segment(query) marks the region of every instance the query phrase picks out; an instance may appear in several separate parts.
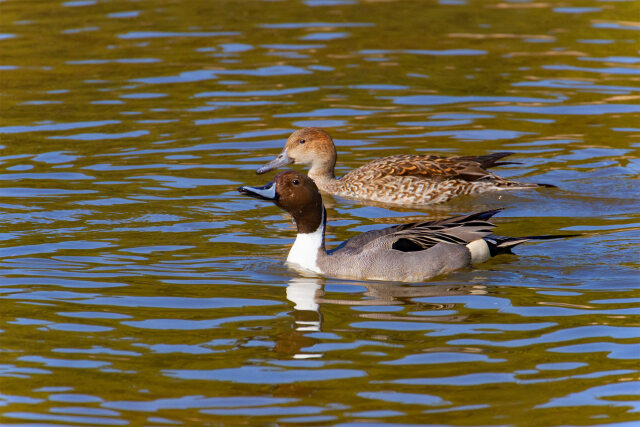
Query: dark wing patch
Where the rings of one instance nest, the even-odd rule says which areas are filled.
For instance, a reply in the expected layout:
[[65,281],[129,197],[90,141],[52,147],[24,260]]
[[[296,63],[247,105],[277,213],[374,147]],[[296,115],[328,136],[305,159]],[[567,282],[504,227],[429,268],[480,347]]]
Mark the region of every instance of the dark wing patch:
[[438,231],[427,227],[425,227],[403,232],[399,232],[394,234],[397,238],[392,245],[392,249],[408,252],[424,250],[434,246],[439,243],[454,244],[466,244],[466,241],[458,237],[448,234],[446,230],[442,231]]
[[495,225],[487,221],[490,217],[500,211],[500,209],[486,211],[473,213],[468,215],[446,218],[446,219],[427,222],[407,224],[399,227],[389,236],[395,239],[391,246],[394,249],[405,252],[411,252],[425,250],[439,243],[459,245],[465,245],[470,241],[468,233],[479,237],[484,234],[490,234]]
[[412,240],[407,238],[401,238],[393,242],[392,249],[398,250],[404,252],[412,252],[424,250],[425,248]]
[[486,221],[502,209],[495,209],[475,213],[426,222],[404,224],[366,232],[356,236],[327,252],[331,254],[340,251],[359,252],[365,246],[373,242],[382,241],[393,249],[404,252],[412,252],[425,250],[439,243],[466,245],[470,237],[479,238],[491,232],[495,225]]

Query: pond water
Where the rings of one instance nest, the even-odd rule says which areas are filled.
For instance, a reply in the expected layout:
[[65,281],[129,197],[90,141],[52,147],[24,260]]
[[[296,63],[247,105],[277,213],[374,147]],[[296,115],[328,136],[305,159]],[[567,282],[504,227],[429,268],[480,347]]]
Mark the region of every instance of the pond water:
[[[522,0],[375,1],[371,0],[235,1],[86,0],[66,1],[0,1],[0,342],[0,423],[4,425],[442,425],[463,426],[638,425],[640,414],[639,172],[640,168],[640,7],[637,1],[542,2]],[[380,156],[403,153],[465,155],[512,151],[519,164],[497,168],[498,174],[524,181],[554,183],[558,188],[488,194],[415,209],[368,205],[327,195],[330,246],[363,231],[379,226],[501,207],[506,209],[494,218],[500,235],[581,233],[580,237],[522,245],[511,255],[423,283],[359,282],[301,276],[282,265],[295,233],[289,218],[273,205],[238,195],[238,185],[264,185],[274,174],[256,176],[255,169],[277,155],[290,131],[305,126],[325,127],[337,141],[340,174]]]

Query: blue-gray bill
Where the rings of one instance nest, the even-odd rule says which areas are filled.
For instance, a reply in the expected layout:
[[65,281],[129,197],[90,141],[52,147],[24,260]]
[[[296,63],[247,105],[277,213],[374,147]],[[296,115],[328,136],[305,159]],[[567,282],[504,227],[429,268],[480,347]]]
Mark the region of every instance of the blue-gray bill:
[[263,186],[258,187],[246,186],[242,186],[237,189],[242,194],[247,195],[254,198],[262,200],[273,201],[277,199],[275,180]]
[[278,168],[284,166],[291,164],[294,160],[287,156],[286,152],[282,152],[284,153],[279,154],[276,158],[256,170],[256,174],[263,174],[267,172]]

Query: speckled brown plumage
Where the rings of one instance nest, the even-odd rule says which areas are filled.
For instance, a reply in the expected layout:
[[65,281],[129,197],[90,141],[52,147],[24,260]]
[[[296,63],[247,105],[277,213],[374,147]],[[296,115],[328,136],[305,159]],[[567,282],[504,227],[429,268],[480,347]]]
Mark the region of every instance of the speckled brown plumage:
[[458,195],[474,194],[497,190],[533,188],[544,186],[553,187],[547,184],[522,183],[502,178],[486,169],[495,166],[513,163],[498,161],[513,153],[503,152],[480,156],[467,156],[445,157],[433,155],[395,155],[374,160],[357,169],[351,171],[341,178],[335,178],[334,171],[337,155],[333,141],[327,132],[318,128],[304,128],[294,132],[289,138],[282,153],[273,161],[259,169],[257,173],[262,173],[280,166],[292,163],[309,164],[311,168],[308,174],[322,191],[342,197],[396,204],[423,204],[444,202]]

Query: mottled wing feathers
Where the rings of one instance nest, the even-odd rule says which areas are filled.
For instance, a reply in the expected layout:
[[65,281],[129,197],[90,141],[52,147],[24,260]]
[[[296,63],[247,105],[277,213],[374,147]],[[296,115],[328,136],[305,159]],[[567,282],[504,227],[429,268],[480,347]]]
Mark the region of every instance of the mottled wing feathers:
[[468,181],[475,181],[486,177],[495,178],[495,175],[484,169],[489,167],[508,163],[510,162],[496,162],[512,153],[504,152],[484,156],[446,157],[431,155],[395,155],[375,160],[352,172],[354,174],[363,175],[370,179],[375,180],[387,176],[414,176],[437,181],[449,179],[460,179]]

